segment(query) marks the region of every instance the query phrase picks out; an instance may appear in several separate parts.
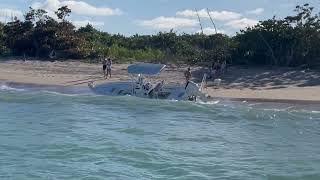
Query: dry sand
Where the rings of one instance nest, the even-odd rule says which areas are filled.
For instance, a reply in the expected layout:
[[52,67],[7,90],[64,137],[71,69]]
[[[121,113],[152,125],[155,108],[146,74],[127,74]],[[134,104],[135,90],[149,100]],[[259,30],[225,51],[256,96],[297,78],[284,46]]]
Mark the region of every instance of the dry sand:
[[[208,86],[205,90],[211,97],[224,98],[229,98],[235,100],[241,100],[289,102],[291,101],[298,102],[320,102],[320,72],[316,71],[296,69],[282,68],[273,69],[267,68],[257,68],[231,67],[225,74],[221,76],[222,82],[219,87],[212,86],[212,82],[208,81]],[[87,86],[87,82],[94,81],[98,83],[117,81],[122,81],[130,79],[126,71],[128,64],[113,64],[113,74],[112,78],[107,80],[102,77],[102,68],[100,64],[89,64],[75,61],[59,62],[24,61],[12,60],[6,61],[0,60],[0,81],[40,84],[68,86]],[[168,66],[164,72],[160,76],[154,79],[164,79],[166,83],[174,83],[183,84],[184,80],[183,73],[186,68],[185,66],[178,67],[174,66]],[[203,73],[207,71],[199,67],[192,67],[193,80],[200,83]]]

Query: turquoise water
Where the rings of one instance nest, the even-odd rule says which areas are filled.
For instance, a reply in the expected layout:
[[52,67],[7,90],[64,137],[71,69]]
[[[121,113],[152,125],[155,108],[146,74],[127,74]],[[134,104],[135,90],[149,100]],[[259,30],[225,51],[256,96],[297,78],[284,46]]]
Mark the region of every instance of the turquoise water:
[[316,180],[320,179],[320,113],[318,105],[296,107],[291,105],[254,104],[229,102],[195,103],[153,100],[130,97],[114,97],[79,94],[63,94],[40,91],[29,91],[6,88],[1,88],[0,97],[0,179],[91,179],[224,179],[312,179]]

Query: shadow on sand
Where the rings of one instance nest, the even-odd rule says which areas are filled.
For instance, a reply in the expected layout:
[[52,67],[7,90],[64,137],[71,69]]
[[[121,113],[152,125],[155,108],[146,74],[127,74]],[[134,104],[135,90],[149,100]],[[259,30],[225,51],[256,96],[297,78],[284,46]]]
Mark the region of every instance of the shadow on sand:
[[[217,77],[222,79],[222,83],[221,86],[228,89],[231,88],[244,89],[242,88],[256,89],[260,88],[267,89],[278,89],[285,88],[288,86],[305,87],[316,86],[320,86],[320,71],[312,70],[308,70],[289,68],[260,68],[256,67],[250,68],[242,66],[236,66],[232,67],[229,67],[224,75]],[[207,69],[202,68],[194,71],[193,74],[196,82],[201,82],[202,77],[203,73],[209,72]],[[207,81],[210,82],[210,80]]]

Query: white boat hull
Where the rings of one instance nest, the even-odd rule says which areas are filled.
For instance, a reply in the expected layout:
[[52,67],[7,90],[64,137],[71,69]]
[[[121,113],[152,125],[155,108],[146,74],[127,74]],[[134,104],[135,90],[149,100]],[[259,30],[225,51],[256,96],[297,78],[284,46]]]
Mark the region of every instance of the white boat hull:
[[133,83],[131,82],[109,82],[111,83],[107,83],[98,85],[92,85],[94,84],[89,85],[89,86],[94,93],[104,95],[117,96],[130,95],[143,98],[167,99],[174,100],[196,100],[196,98],[201,98],[201,100],[204,100],[205,96],[197,87],[196,85],[192,86],[193,84],[188,85],[187,89],[183,86],[167,85],[163,87],[160,91],[155,92],[149,91],[138,87],[133,87]]

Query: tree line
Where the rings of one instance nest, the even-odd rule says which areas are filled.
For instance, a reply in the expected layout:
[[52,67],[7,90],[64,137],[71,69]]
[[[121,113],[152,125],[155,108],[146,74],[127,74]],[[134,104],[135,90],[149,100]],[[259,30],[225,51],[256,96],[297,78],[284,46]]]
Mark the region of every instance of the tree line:
[[263,65],[280,66],[303,66],[314,67],[320,64],[320,13],[315,13],[313,8],[308,3],[300,6],[296,6],[294,15],[279,19],[275,17],[262,21],[253,27],[242,30],[232,37],[222,34],[205,35],[201,33],[193,34],[177,34],[172,30],[168,32],[160,32],[154,35],[135,35],[128,37],[118,34],[110,34],[106,32],[99,31],[89,24],[87,26],[77,29],[67,18],[72,11],[66,6],[61,7],[55,12],[56,18],[50,17],[46,11],[41,9],[32,9],[31,7],[22,20],[16,18],[12,21],[7,23],[0,23],[0,56],[26,56],[47,59],[83,59],[92,60],[108,56],[117,59],[119,62],[124,61],[154,61],[168,63],[209,64],[219,61],[226,61],[230,64]]

